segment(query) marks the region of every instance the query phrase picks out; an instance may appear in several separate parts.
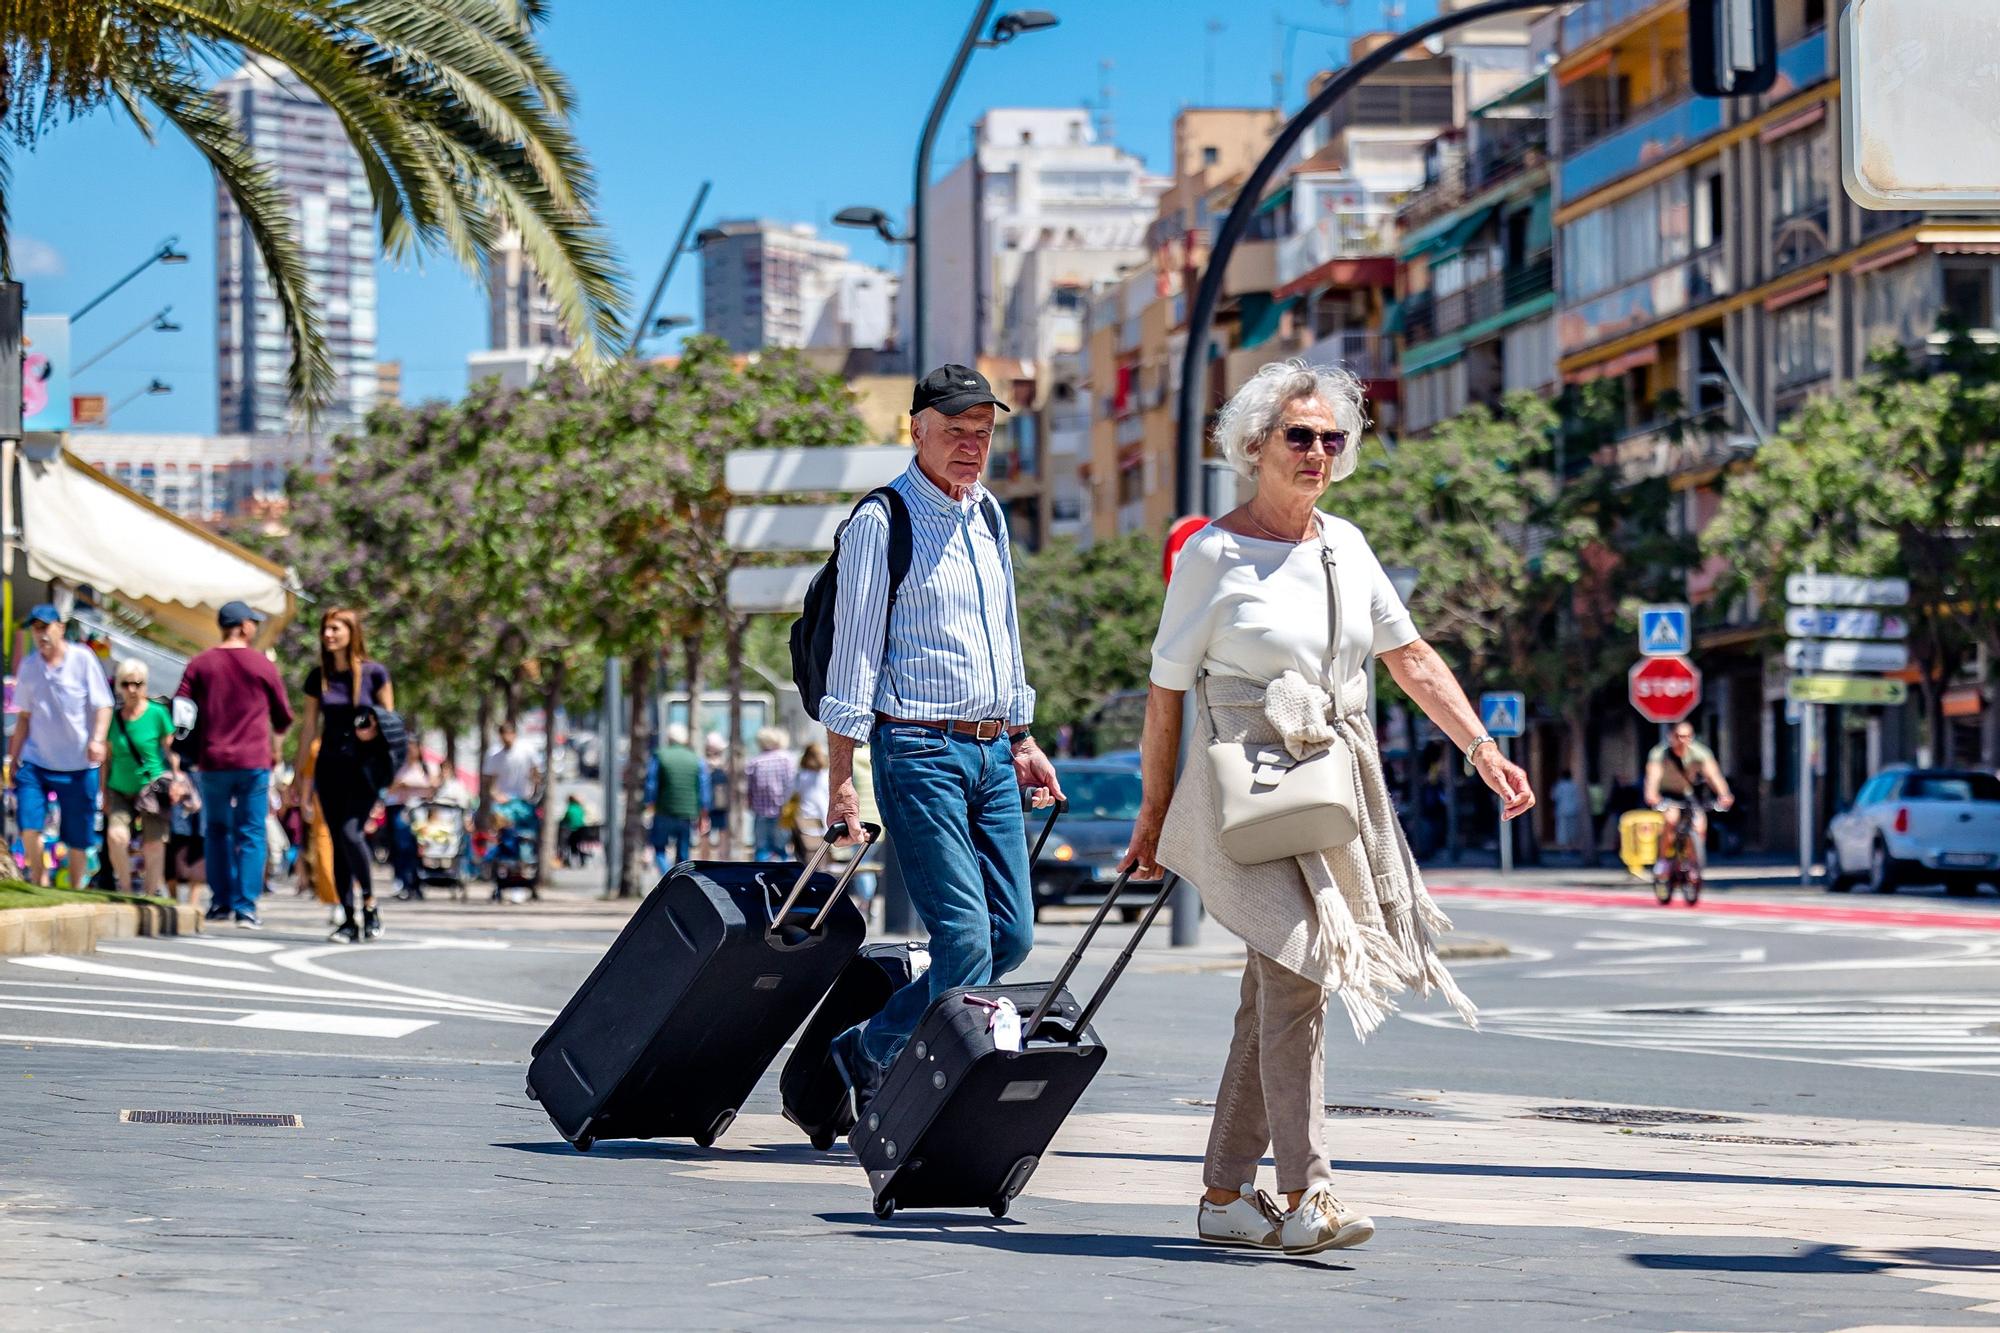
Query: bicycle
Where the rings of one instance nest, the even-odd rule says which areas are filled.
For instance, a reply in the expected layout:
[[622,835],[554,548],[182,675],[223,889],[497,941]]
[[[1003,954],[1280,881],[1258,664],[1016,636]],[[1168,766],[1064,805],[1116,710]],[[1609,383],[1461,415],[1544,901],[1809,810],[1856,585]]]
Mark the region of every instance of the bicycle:
[[1688,906],[1692,907],[1699,901],[1702,885],[1702,869],[1696,830],[1699,813],[1709,804],[1694,794],[1664,797],[1660,803],[1662,811],[1669,805],[1680,807],[1681,816],[1674,826],[1661,834],[1668,842],[1665,848],[1664,871],[1656,864],[1652,879],[1656,901],[1663,906],[1670,905],[1677,888]]

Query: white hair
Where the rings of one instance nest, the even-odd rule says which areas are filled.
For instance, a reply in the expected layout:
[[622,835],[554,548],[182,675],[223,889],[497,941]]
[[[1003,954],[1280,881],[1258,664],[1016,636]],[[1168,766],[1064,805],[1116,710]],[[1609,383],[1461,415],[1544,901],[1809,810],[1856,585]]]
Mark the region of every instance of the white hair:
[[1219,413],[1213,439],[1224,460],[1244,479],[1255,478],[1262,447],[1279,426],[1286,407],[1300,399],[1317,399],[1332,413],[1338,428],[1348,433],[1348,445],[1329,468],[1329,480],[1340,481],[1351,475],[1356,465],[1361,435],[1369,424],[1364,405],[1365,392],[1357,376],[1343,368],[1309,365],[1299,358],[1265,364],[1237,391]]
[[138,658],[125,658],[117,664],[114,674],[114,682],[122,682],[128,680],[136,680],[143,685],[149,680],[149,671],[146,663]]
[[683,723],[670,723],[666,730],[666,740],[669,745],[683,746],[688,745],[690,738],[689,728]]

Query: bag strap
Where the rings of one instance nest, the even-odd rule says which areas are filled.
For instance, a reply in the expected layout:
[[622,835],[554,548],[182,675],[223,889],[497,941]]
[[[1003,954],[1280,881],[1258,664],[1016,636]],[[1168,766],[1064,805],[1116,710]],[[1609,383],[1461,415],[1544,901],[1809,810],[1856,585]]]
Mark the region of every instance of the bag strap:
[[138,769],[143,772],[146,765],[128,731],[121,712],[114,707],[113,720],[119,734]]

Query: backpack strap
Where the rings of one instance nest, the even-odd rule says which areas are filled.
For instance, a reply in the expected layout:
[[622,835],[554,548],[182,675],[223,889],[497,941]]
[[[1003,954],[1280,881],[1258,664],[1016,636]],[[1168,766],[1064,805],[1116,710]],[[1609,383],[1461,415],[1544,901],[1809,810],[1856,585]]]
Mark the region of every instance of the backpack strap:
[[913,529],[906,500],[894,487],[885,485],[872,490],[857,503],[835,537],[837,560],[839,542],[847,527],[864,506],[880,500],[886,513],[889,535],[886,560],[888,579],[884,616],[883,644],[885,656],[890,624],[899,592],[913,561]]

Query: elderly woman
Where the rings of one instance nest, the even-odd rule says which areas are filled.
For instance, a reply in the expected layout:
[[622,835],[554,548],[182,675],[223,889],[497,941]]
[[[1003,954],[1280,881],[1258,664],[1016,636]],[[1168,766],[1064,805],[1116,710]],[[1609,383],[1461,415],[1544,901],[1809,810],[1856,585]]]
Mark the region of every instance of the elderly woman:
[[[1180,553],[1156,636],[1143,744],[1144,797],[1125,865],[1170,868],[1199,887],[1210,914],[1249,945],[1236,1020],[1208,1142],[1197,1230],[1200,1241],[1305,1254],[1363,1243],[1374,1223],[1335,1198],[1323,1140],[1324,1024],[1329,992],[1338,996],[1363,1039],[1393,1010],[1397,992],[1442,993],[1470,1023],[1476,1012],[1440,963],[1433,941],[1450,923],[1431,902],[1395,816],[1368,712],[1367,659],[1377,654],[1400,686],[1457,745],[1512,818],[1535,803],[1524,773],[1502,756],[1440,656],[1424,642],[1361,531],[1317,506],[1329,485],[1352,474],[1365,421],[1360,383],[1349,373],[1291,362],[1264,366],[1223,409],[1215,432],[1223,456],[1256,487],[1254,497],[1198,533]],[[1223,852],[1222,799],[1207,751],[1212,742],[1247,742],[1286,749],[1298,760],[1330,748],[1353,769],[1356,836],[1342,841],[1329,814],[1327,849],[1250,864]],[[1197,748],[1176,784],[1184,692],[1196,689]],[[1253,1183],[1265,1148],[1274,1146],[1283,1211]]]
[[174,728],[167,708],[147,697],[148,669],[144,661],[129,657],[115,667],[116,705],[111,724],[103,785],[107,821],[106,838],[118,891],[132,889],[130,849],[135,839],[142,843],[142,890],[149,897],[162,894],[168,830],[172,805],[184,786],[178,757],[171,746]]

